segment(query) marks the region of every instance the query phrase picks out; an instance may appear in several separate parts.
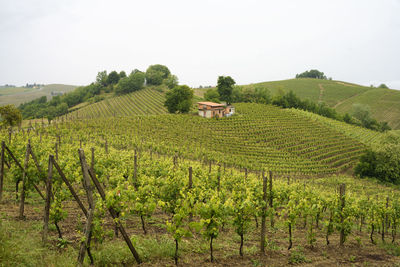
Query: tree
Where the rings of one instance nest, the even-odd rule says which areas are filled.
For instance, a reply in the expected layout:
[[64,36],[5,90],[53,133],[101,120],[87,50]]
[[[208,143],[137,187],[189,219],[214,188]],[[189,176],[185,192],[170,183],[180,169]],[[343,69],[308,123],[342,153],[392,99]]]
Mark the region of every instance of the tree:
[[383,83],[379,85],[378,88],[389,89],[387,85]]
[[207,101],[215,102],[216,103],[220,103],[220,96],[217,90],[215,89],[208,89],[204,95],[204,99]]
[[219,76],[218,78],[218,82],[217,86],[218,92],[220,95],[220,99],[227,102],[227,104],[230,104],[231,103],[233,87],[235,85],[235,81],[229,76]]
[[107,85],[117,84],[120,78],[119,74],[115,71],[114,71],[110,72],[110,73],[107,78]]
[[170,113],[174,113],[178,112],[181,113],[185,113],[189,112],[192,105],[193,97],[193,90],[186,85],[180,85],[182,86],[177,86],[175,87],[171,90],[166,93],[166,100],[164,104],[167,108]]
[[126,72],[125,71],[121,71],[119,74],[120,79],[127,77]]
[[20,110],[15,107],[16,106],[10,105],[0,106],[0,125],[11,126],[17,125],[21,123],[22,119],[22,116]]
[[144,84],[145,80],[145,75],[143,72],[137,71],[139,72],[133,72],[127,77],[123,78],[120,80],[115,88],[115,92],[117,95],[126,94],[135,91],[143,89]]
[[161,85],[164,79],[165,79],[170,75],[170,71],[166,66],[158,64],[149,66],[146,72],[146,78],[147,84],[152,85]]
[[97,76],[96,77],[96,83],[100,84],[102,86],[106,86],[107,84],[107,71],[105,70],[101,72],[98,72]]
[[310,78],[321,79],[325,79],[326,81],[327,77],[323,74],[325,73],[319,71],[315,69],[313,69],[309,71],[306,71],[300,74],[296,74],[296,78]]
[[178,77],[175,75],[170,75],[164,80],[164,84],[170,89],[174,89],[173,88],[178,85]]

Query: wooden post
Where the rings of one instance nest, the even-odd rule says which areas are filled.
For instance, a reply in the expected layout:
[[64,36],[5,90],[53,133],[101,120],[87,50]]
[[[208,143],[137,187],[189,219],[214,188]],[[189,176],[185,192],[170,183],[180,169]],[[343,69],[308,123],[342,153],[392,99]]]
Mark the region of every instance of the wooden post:
[[81,244],[78,257],[78,263],[81,267],[83,264],[84,259],[86,250],[91,251],[89,250],[90,244],[90,239],[92,228],[92,224],[94,209],[94,205],[92,187],[90,181],[89,175],[88,168],[85,157],[84,152],[82,149],[78,149],[80,159],[83,176],[83,185],[86,191],[89,206],[89,210],[86,224],[85,229],[85,238],[81,243]]
[[54,156],[50,154],[49,158],[48,167],[48,175],[46,185],[46,199],[44,215],[44,226],[42,238],[42,242],[45,243],[47,242],[48,228],[49,219],[50,203],[52,186],[53,166],[53,160]]
[[23,171],[22,184],[22,188],[20,196],[20,202],[19,215],[19,219],[24,219],[24,205],[25,199],[26,181],[26,175],[28,166],[30,151],[30,140],[28,140],[28,143],[26,149],[24,166]]
[[0,164],[0,201],[2,200],[3,188],[4,170],[4,159],[5,147],[5,143],[3,140],[1,143],[1,147]]
[[69,189],[71,193],[77,202],[86,217],[88,217],[88,213],[86,209],[79,198],[72,186],[61,169],[57,162],[56,162],[53,157],[52,160],[54,166],[57,170],[62,179]]
[[265,244],[266,226],[266,222],[267,196],[267,181],[264,170],[262,173],[263,183],[263,200],[265,204],[263,205],[261,213],[261,230],[260,249],[262,254],[265,254]]
[[[190,166],[188,170],[189,170],[189,174],[188,187],[188,191],[192,191],[191,190],[193,186],[192,175],[192,167]],[[189,214],[189,222],[192,222],[193,218],[193,215],[191,211]]]
[[92,146],[91,151],[91,169],[94,170],[94,166],[95,158],[94,149]]
[[[116,211],[111,207],[108,209],[111,215],[114,220],[114,222],[120,231],[124,239],[128,246],[136,261],[139,265],[142,262],[128,235],[125,230],[123,226],[119,220],[115,220],[117,217]],[[94,172],[92,172],[89,168],[89,174],[99,193],[102,199],[105,200],[105,195],[104,191],[96,177]]]
[[108,142],[106,138],[105,143],[105,153],[108,154]]
[[[345,206],[345,192],[346,188],[345,184],[340,184],[339,188],[340,200],[340,222],[342,226],[344,221],[343,210]],[[340,234],[340,246],[344,246],[343,245],[345,241],[345,236],[344,229],[341,229]]]
[[218,170],[217,177],[218,181],[216,182],[218,182],[217,187],[217,191],[220,192],[220,187],[221,173],[221,164],[218,165]]
[[[273,197],[272,184],[273,174],[272,176],[272,171],[269,171],[269,206],[272,210],[273,206]],[[274,227],[274,214],[271,214],[271,227]]]
[[134,184],[137,184],[137,152],[135,149],[134,160]]
[[211,173],[212,165],[211,159],[209,162],[209,173]]
[[58,160],[58,144],[56,141],[55,146],[55,159]]
[[12,129],[10,126],[9,131],[9,144],[11,144],[12,134]]
[[244,168],[245,174],[245,178],[246,180],[248,176],[248,172],[247,168]]

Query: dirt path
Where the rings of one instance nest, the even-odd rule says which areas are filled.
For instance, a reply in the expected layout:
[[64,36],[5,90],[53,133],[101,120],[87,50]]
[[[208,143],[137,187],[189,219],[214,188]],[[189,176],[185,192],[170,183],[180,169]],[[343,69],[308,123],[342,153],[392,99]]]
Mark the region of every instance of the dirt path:
[[341,101],[340,101],[333,106],[334,110],[336,108],[343,103],[362,94],[365,92],[361,92],[361,93],[356,94],[352,96]]

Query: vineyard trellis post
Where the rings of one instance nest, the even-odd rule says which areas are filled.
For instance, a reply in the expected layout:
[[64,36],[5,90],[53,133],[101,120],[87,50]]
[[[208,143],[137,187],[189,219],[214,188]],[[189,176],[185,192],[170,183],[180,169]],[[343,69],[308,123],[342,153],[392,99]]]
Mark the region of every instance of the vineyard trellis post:
[[[115,220],[117,219],[117,215],[115,210],[112,207],[108,208],[108,209],[114,221],[114,222],[120,231],[124,239],[128,246],[136,261],[139,265],[142,262],[127,233],[119,220]],[[105,200],[105,193],[99,182],[96,177],[94,172],[93,171],[89,169],[89,176],[90,176],[98,191],[102,199]]]
[[45,244],[47,242],[48,228],[49,220],[50,202],[52,186],[53,166],[53,160],[54,156],[53,155],[49,155],[48,170],[48,175],[46,185],[46,200],[45,205],[44,220],[44,224],[42,238],[42,242]]
[[263,182],[263,195],[262,197],[263,201],[263,205],[261,211],[261,232],[260,245],[260,249],[262,254],[265,254],[265,245],[266,225],[266,219],[267,199],[267,179],[265,175],[265,171],[263,170],[262,174]]
[[28,140],[28,143],[26,149],[24,165],[23,169],[22,180],[22,188],[20,196],[19,219],[24,219],[24,209],[25,195],[27,174],[28,165],[30,153],[30,140]]
[[4,172],[4,165],[5,143],[4,141],[1,142],[1,146],[0,165],[0,202],[2,199],[3,190]]
[[273,211],[273,192],[272,188],[273,184],[273,180],[272,182],[273,176],[272,171],[269,171],[269,206],[271,210],[271,215],[270,219],[271,227],[274,227],[274,214],[272,213]]
[[344,246],[343,245],[345,241],[345,230],[343,227],[344,219],[343,210],[345,206],[345,197],[346,185],[344,184],[340,184],[339,188],[340,202],[340,221],[341,225],[340,236],[340,246]]
[[[189,172],[188,188],[189,193],[190,192],[193,186],[192,175],[192,167],[190,166],[188,170]],[[189,222],[192,222],[193,219],[193,215],[191,211],[190,210],[189,217]]]
[[88,255],[90,258],[92,265],[93,263],[93,259],[90,253],[90,246],[92,227],[92,222],[95,208],[94,204],[92,188],[90,181],[88,169],[83,149],[79,149],[79,154],[81,165],[83,176],[83,185],[86,192],[87,197],[89,206],[89,209],[85,229],[85,237],[81,243],[78,258],[78,265],[82,267],[84,259],[86,250],[88,251]]

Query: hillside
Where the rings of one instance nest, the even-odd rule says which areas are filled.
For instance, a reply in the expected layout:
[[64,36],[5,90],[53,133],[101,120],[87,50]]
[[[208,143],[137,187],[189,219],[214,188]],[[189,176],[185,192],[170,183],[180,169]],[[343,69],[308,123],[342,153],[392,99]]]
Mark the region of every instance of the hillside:
[[10,88],[0,88],[0,105],[13,104],[17,106],[20,104],[30,101],[43,96],[47,96],[48,100],[51,99],[51,92],[61,92],[65,93],[73,90],[77,87],[72,85],[56,84],[50,84],[37,89],[31,88],[20,87]]
[[115,97],[110,97],[96,103],[90,104],[80,104],[81,108],[68,114],[67,117],[92,118],[115,116],[147,115],[165,114],[167,111],[163,105],[164,99],[164,94],[151,88],[147,88],[129,94]]
[[[246,85],[242,86],[251,88],[258,87],[263,87],[268,88],[272,95],[280,94],[280,91],[287,92],[291,90],[302,99],[308,99],[317,103],[323,102],[332,107],[341,113],[352,113],[353,105],[357,103],[369,106],[372,117],[380,121],[387,121],[392,129],[400,129],[400,91],[388,89],[373,88],[340,81],[312,79],[301,78],[303,79],[293,79],[278,81],[265,82]],[[207,89],[196,89],[196,95],[202,96]]]
[[[133,101],[140,92],[119,99],[115,98],[110,98],[109,106],[122,107],[116,117],[107,117],[94,120],[86,120],[82,122],[101,134],[114,136],[113,140],[109,140],[110,145],[117,147],[123,146],[129,148],[140,146],[149,147],[156,151],[167,154],[179,153],[184,157],[194,159],[205,159],[219,162],[234,166],[252,169],[267,168],[277,173],[294,173],[308,175],[344,172],[355,165],[360,155],[365,151],[367,140],[377,138],[374,132],[368,131],[341,123],[339,127],[319,116],[296,110],[282,109],[271,105],[253,104],[236,104],[238,114],[230,118],[217,119],[206,119],[192,115],[174,115],[140,116],[120,117],[135,111],[135,107],[129,110],[127,102]],[[112,107],[106,110],[106,102],[101,102],[96,105],[91,105],[91,113],[82,113],[87,107],[79,111],[79,118],[103,117],[105,113],[112,116]],[[75,120],[77,116],[73,113],[67,117]],[[83,131],[77,134],[82,137],[88,134]],[[76,131],[80,131],[79,122]]]

